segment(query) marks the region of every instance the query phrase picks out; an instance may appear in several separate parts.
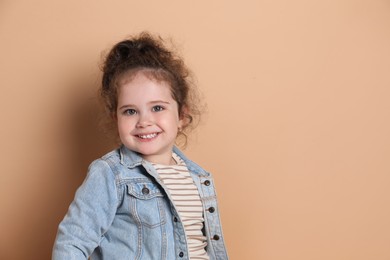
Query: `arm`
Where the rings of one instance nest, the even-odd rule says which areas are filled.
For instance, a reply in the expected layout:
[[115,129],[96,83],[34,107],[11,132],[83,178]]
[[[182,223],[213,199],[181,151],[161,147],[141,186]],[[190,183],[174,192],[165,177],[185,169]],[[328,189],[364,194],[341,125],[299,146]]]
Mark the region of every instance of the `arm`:
[[115,181],[115,177],[108,164],[104,161],[100,160],[96,160],[91,165],[87,176],[83,183],[79,188],[76,193],[74,201],[70,205],[68,212],[59,226],[58,231],[53,250],[52,259],[57,260],[87,259],[99,244],[103,235],[107,230],[113,221],[116,211],[118,203],[117,191]]

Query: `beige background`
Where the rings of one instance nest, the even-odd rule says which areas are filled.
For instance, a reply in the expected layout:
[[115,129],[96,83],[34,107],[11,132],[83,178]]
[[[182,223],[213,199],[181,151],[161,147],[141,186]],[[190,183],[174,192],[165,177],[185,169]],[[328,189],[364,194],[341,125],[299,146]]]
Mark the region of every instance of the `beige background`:
[[173,37],[197,77],[199,85],[205,96],[209,111],[186,151],[189,156],[215,174],[225,235],[231,259],[288,260],[386,260],[390,259],[390,122],[390,2],[386,0],[349,0],[311,1],[307,0],[181,1],[75,1],[15,1],[0,1],[0,108],[1,114],[0,259],[49,259],[56,229],[84,176],[89,162],[112,148],[96,125],[99,110],[96,105],[95,92],[100,80],[99,65],[101,52],[129,34],[145,30]]

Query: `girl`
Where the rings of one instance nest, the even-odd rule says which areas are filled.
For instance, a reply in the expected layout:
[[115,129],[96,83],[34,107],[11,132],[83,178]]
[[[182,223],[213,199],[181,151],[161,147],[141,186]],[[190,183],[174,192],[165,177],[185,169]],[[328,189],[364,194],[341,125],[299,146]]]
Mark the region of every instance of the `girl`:
[[105,155],[91,164],[86,179],[78,190],[68,212],[59,226],[53,250],[53,260],[85,259],[158,259],[228,259],[223,238],[213,180],[210,174],[186,157],[174,144],[178,137],[184,136],[191,127],[198,111],[189,79],[189,72],[181,59],[165,47],[163,41],[146,33],[140,35],[116,44],[109,53],[104,63],[101,96],[108,111],[115,124],[122,145],[117,149]]

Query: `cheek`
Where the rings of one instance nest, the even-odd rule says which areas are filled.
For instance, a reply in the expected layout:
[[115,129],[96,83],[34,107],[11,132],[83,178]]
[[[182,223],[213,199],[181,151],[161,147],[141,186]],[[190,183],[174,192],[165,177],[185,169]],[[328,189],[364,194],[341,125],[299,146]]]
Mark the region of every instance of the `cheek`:
[[119,135],[121,135],[122,134],[124,130],[123,123],[122,122],[118,120],[117,125],[117,127]]
[[172,126],[178,125],[180,121],[178,114],[175,114],[173,113],[171,114],[167,117],[164,118],[163,120],[164,120],[166,124],[168,124]]
[[125,118],[121,117],[123,118],[119,118],[117,119],[117,123],[118,131],[121,132],[127,132],[131,129],[133,124],[132,122],[133,121],[128,118]]

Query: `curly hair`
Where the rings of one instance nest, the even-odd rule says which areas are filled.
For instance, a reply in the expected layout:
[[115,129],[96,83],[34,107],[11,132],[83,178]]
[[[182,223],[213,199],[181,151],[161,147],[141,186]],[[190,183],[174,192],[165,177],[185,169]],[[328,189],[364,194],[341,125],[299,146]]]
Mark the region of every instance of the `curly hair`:
[[184,147],[187,142],[187,133],[194,128],[200,120],[201,108],[199,96],[190,71],[180,56],[167,48],[163,39],[158,36],[153,36],[149,33],[143,32],[138,35],[131,37],[116,44],[109,52],[104,61],[102,69],[103,73],[100,94],[104,104],[106,111],[112,120],[115,116],[118,103],[118,90],[123,80],[130,80],[140,71],[150,77],[158,81],[164,81],[168,83],[171,89],[172,98],[177,102],[179,115],[185,122],[178,136],[184,138]]

